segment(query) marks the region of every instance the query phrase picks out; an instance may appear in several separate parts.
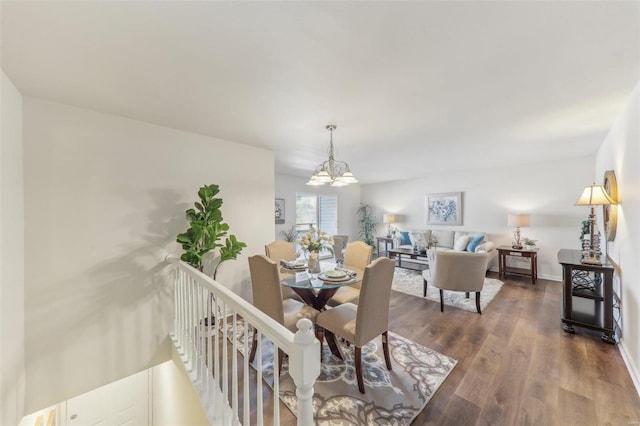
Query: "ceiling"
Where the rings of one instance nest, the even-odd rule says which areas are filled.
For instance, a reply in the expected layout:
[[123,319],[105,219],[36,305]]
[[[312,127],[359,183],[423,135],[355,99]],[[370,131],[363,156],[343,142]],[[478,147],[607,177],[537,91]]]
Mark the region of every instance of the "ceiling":
[[329,137],[325,124],[335,123],[334,141],[338,159],[345,160],[362,183],[412,178],[434,172],[541,161],[595,153],[640,77],[640,2],[589,1],[491,2],[1,2],[1,67],[23,94],[274,150],[276,172],[307,177],[318,163],[325,160]]

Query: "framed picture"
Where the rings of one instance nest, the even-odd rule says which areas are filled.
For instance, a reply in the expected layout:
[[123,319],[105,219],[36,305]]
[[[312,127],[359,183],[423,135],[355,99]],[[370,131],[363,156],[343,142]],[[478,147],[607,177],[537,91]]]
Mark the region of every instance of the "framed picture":
[[[617,220],[617,205],[603,205],[604,228],[607,241],[614,241],[616,236]],[[604,180],[603,187],[614,202],[618,203],[617,183],[614,170],[606,170],[604,176]]]
[[275,201],[275,224],[284,224],[285,222],[285,200],[276,198]]
[[426,197],[426,223],[429,225],[462,225],[462,192],[453,192],[451,193],[428,194]]

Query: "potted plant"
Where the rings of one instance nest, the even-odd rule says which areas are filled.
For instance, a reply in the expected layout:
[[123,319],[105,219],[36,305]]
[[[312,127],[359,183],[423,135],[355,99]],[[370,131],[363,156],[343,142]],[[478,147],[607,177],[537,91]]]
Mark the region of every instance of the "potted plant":
[[[198,192],[200,202],[194,202],[195,209],[186,209],[186,217],[190,225],[186,232],[177,235],[177,242],[181,244],[184,250],[181,259],[202,272],[204,255],[219,247],[219,258],[213,273],[213,279],[215,279],[219,268],[222,263],[228,260],[236,259],[246,244],[236,239],[235,235],[227,235],[230,226],[223,222],[221,207],[224,200],[215,197],[219,192],[219,185],[212,184],[201,187]],[[226,239],[224,244],[219,242],[223,237]]]
[[537,241],[538,240],[533,240],[527,237],[524,237],[522,241],[523,241],[524,245],[526,250],[530,250],[530,251],[535,249],[535,244]]
[[371,207],[367,204],[363,204],[361,203],[357,211],[358,215],[359,233],[365,243],[371,246],[374,246],[374,237],[373,233],[376,226],[374,218]]

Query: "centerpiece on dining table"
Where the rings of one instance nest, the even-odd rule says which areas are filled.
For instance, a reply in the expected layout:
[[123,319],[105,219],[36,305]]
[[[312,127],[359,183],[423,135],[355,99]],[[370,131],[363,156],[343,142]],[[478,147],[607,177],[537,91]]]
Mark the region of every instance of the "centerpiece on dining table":
[[322,249],[326,249],[333,255],[333,244],[334,242],[332,237],[327,235],[326,232],[319,230],[314,227],[308,230],[297,242],[301,247],[308,262],[308,269],[310,274],[315,274],[320,273],[319,253]]

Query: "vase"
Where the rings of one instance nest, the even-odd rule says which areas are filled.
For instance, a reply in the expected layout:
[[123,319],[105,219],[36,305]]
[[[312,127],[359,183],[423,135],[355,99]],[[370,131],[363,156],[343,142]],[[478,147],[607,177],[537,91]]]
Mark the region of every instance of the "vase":
[[316,274],[320,273],[319,255],[318,252],[311,252],[309,253],[308,264],[308,270],[310,274]]

